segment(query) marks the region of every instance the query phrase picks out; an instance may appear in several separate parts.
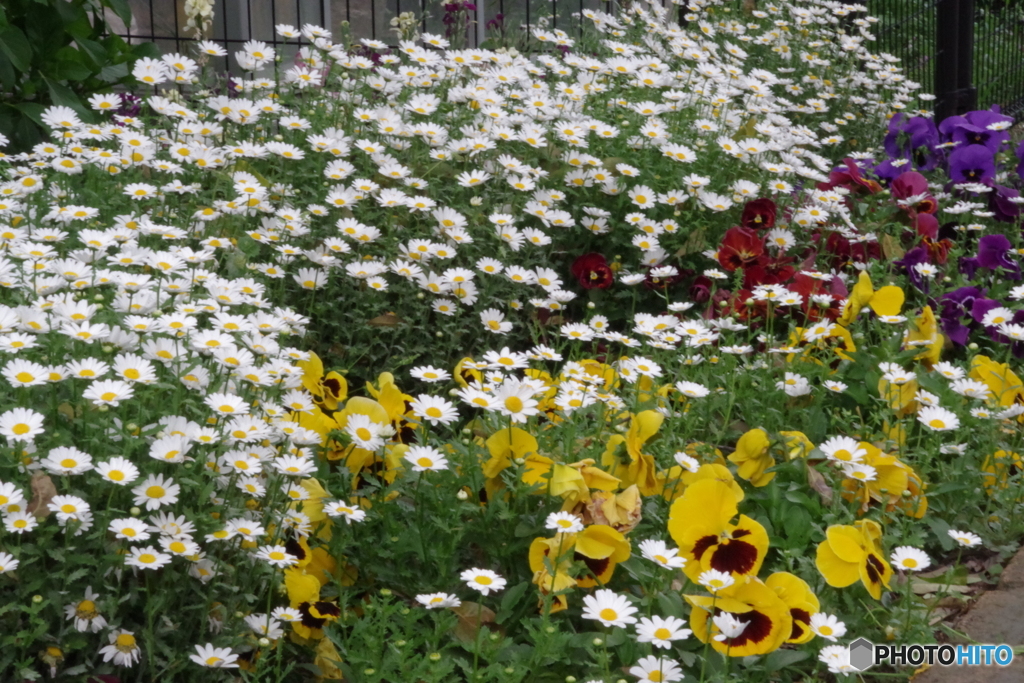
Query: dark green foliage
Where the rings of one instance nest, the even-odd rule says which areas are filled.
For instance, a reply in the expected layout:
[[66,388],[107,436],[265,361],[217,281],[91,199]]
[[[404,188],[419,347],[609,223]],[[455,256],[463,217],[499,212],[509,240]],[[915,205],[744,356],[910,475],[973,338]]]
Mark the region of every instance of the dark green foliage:
[[127,0],[5,0],[0,5],[0,133],[12,140],[8,151],[17,152],[27,150],[46,138],[40,116],[46,107],[53,104],[71,107],[86,121],[95,120],[86,102],[88,96],[128,82],[131,63],[140,56],[159,56],[156,46],[150,43],[130,46],[121,37],[111,34],[104,18],[104,10],[108,8],[127,24],[132,18]]

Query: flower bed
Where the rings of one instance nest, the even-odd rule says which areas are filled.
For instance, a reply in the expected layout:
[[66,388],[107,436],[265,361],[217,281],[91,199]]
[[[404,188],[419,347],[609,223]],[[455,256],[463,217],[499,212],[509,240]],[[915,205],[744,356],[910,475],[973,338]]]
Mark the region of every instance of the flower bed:
[[[264,44],[247,43],[237,56],[245,77],[219,82],[203,63],[177,54],[135,63],[135,79],[163,89],[141,100],[101,94],[90,102],[105,120],[92,124],[64,106],[45,111],[53,141],[2,160],[8,179],[0,187],[0,372],[7,387],[1,398],[0,535],[0,668],[18,680],[46,675],[123,681],[241,675],[244,680],[452,681],[794,680],[852,673],[845,644],[856,638],[932,641],[931,615],[981,545],[1008,552],[1020,534],[1022,384],[1012,368],[1022,347],[1018,173],[1004,115],[979,111],[934,125],[893,59],[870,52],[870,21],[858,7],[805,1],[746,12],[729,2],[693,3],[682,28],[660,9],[636,7],[617,17],[594,11],[581,38],[535,29],[536,54],[454,49],[405,20],[398,50],[374,41],[334,43],[324,28],[278,26],[279,34],[311,41],[289,66]],[[908,578],[941,558],[951,564],[922,599]]]

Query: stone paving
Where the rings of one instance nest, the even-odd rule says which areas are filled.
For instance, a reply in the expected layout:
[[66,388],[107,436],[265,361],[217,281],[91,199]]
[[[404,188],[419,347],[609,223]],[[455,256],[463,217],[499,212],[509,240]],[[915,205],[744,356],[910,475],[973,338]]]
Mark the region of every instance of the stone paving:
[[[998,588],[981,595],[968,612],[956,625],[957,630],[968,635],[975,642],[989,644],[1004,643],[1016,648],[1024,645],[1024,551],[1020,551],[1005,568]],[[950,667],[934,666],[912,678],[913,683],[1024,683],[1024,654],[1015,656],[1014,662],[1008,667]]]

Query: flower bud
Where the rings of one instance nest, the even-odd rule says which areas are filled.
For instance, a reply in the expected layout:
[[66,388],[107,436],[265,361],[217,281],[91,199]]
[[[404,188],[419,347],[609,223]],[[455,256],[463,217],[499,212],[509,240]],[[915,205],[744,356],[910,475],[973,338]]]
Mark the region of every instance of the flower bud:
[[461,501],[463,501],[468,500],[469,496],[469,494],[464,490],[460,490],[456,493],[456,497]]

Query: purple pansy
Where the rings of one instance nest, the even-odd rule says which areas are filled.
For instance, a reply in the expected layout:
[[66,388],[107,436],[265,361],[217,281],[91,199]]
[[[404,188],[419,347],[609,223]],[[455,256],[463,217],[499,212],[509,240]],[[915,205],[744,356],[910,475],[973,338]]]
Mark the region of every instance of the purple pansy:
[[951,180],[955,183],[985,183],[991,181],[995,174],[995,166],[993,152],[983,145],[968,145],[954,149],[949,158],[949,170]]

